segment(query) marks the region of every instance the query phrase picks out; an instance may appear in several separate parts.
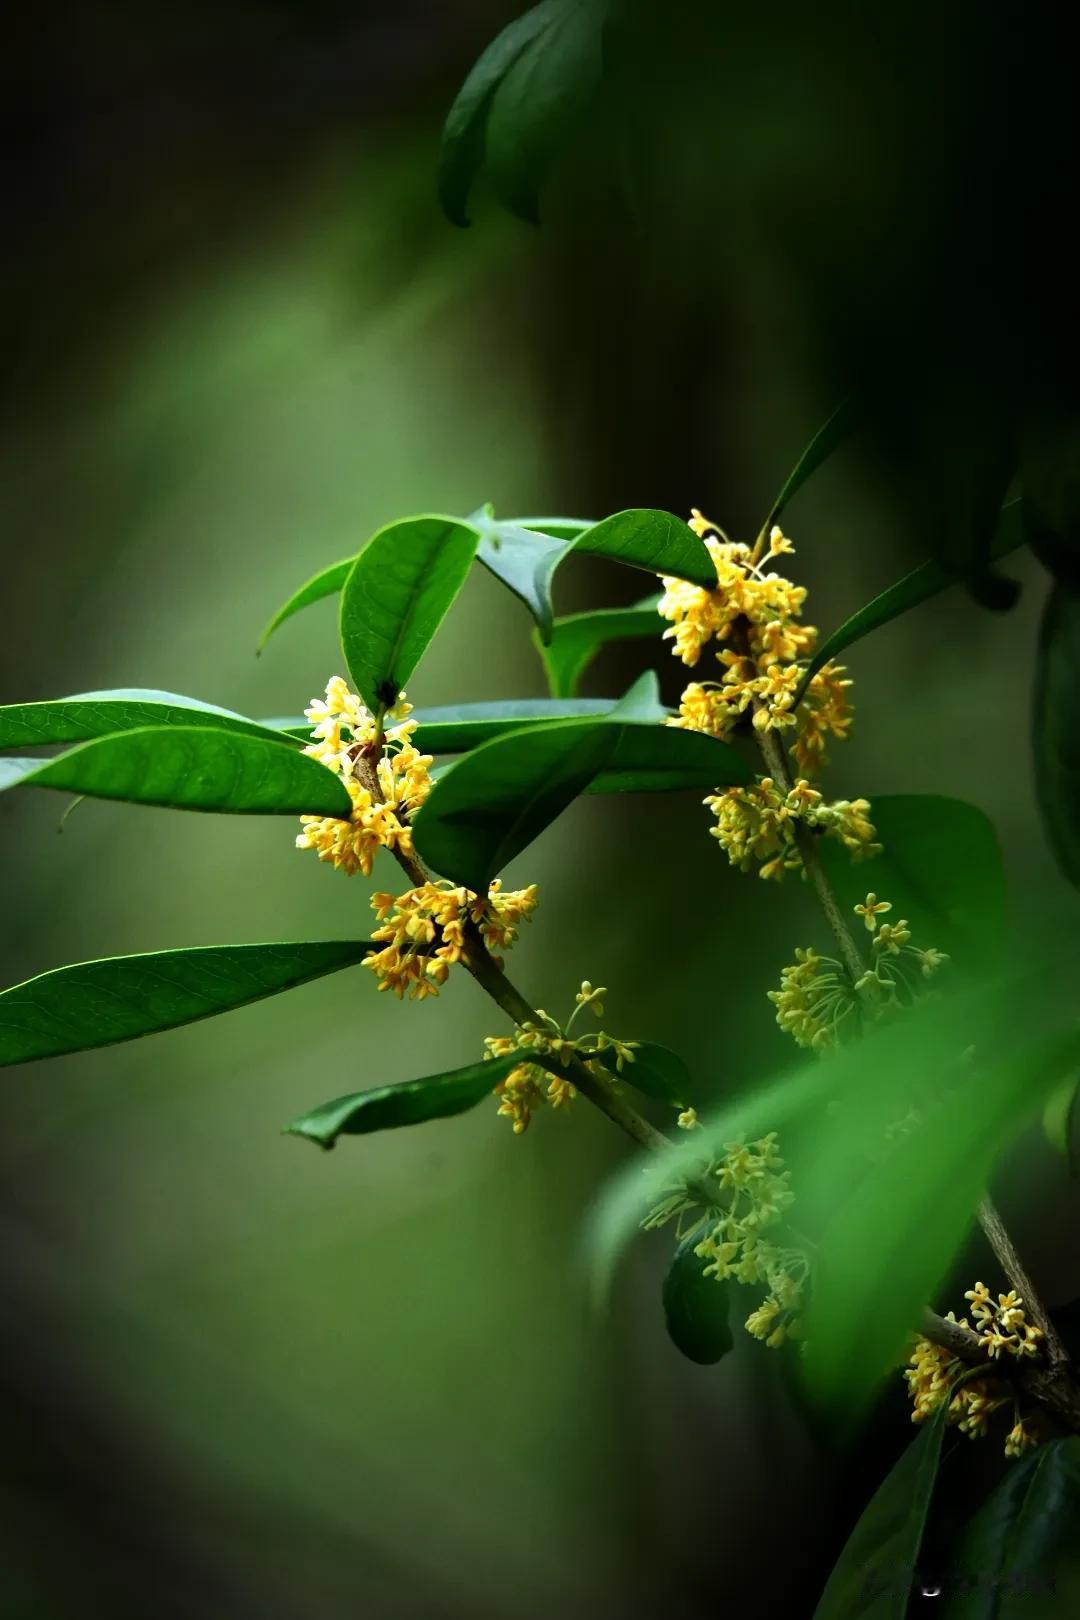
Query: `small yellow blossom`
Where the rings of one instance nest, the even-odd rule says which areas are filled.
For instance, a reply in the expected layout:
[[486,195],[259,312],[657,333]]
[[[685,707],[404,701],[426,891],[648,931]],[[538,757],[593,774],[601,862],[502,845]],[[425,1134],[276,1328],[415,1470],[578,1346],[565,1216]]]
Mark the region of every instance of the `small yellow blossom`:
[[603,1016],[604,1010],[602,999],[607,992],[605,987],[593,987],[589,980],[583,980],[579,991],[575,994],[575,1002],[577,1006],[587,1007],[599,1017]]
[[678,1114],[677,1121],[678,1128],[687,1131],[699,1128],[701,1124],[695,1108],[691,1106],[683,1110]]
[[873,932],[878,926],[877,920],[879,915],[886,913],[892,909],[891,901],[878,901],[876,894],[872,892],[866,895],[864,903],[854,905],[855,914],[862,917],[867,930]]
[[390,714],[377,761],[367,757],[378,736],[374,718],[341,677],[335,676],[327,684],[325,699],[314,699],[304,712],[312,727],[312,741],[303,751],[340,776],[352,802],[350,820],[302,815],[297,847],[314,850],[320,859],[351,875],[360,872],[370,876],[376,851],[382,848],[413,854],[411,820],[430,790],[431,756],[421,754],[410,739],[417,728],[404,694]]
[[1038,1436],[1031,1425],[1020,1418],[1014,1425],[1006,1439],[1004,1451],[1007,1458],[1013,1459],[1021,1457],[1026,1451],[1039,1443]]
[[365,958],[363,965],[377,975],[380,990],[390,990],[400,999],[408,992],[410,999],[420,1000],[437,994],[437,986],[445,982],[451,966],[461,961],[467,949],[467,929],[476,928],[491,953],[512,945],[522,921],[530,917],[537,903],[536,885],[520,891],[503,892],[499,880],[492,881],[486,899],[444,880],[431,880],[399,896],[377,893],[370,900],[379,922],[371,936],[383,948]]

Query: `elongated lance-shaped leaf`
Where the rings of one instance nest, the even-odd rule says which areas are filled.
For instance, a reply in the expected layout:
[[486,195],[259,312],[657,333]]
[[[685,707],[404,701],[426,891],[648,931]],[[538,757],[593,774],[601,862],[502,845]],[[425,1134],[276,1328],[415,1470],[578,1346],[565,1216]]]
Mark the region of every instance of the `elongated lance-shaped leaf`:
[[173,725],[218,728],[266,737],[273,728],[229,711],[185,696],[148,689],[119,689],[77,694],[67,698],[0,707],[0,748],[21,747],[79,741],[139,728]]
[[544,1060],[529,1048],[501,1057],[478,1062],[451,1071],[406,1082],[382,1086],[340,1097],[314,1108],[285,1127],[285,1133],[303,1136],[326,1149],[332,1148],[340,1135],[358,1135],[450,1117],[466,1112],[490,1096],[495,1086],[522,1062]]
[[862,408],[855,399],[848,399],[837,408],[813,437],[781,489],[768,515],[763,530],[766,534],[778,520],[789,502],[810,477],[861,424],[863,417]]
[[1013,1614],[1036,1620],[1054,1620],[1080,1611],[1080,1438],[1071,1436],[1041,1443],[1027,1459],[1012,1466],[965,1529],[945,1586],[945,1620],[1002,1620]]
[[[799,689],[799,699],[815,673],[847,648],[870,633],[957,583],[957,577],[936,558],[922,564],[868,603],[829,636],[811,660]],[[999,560],[1025,544],[1022,501],[1018,499],[1003,506],[990,554],[992,560]]]
[[0,993],[0,1064],[5,1066],[119,1043],[207,1018],[262,999],[360,962],[376,946],[358,941],[293,942],[200,947],[100,959],[54,969]]
[[582,719],[608,714],[616,707],[618,700],[609,698],[575,699],[570,700],[548,699],[502,700],[416,709],[410,717],[419,723],[414,742],[424,753],[445,754],[466,752],[497,736],[545,721]]
[[749,780],[749,768],[734,748],[711,738],[658,724],[639,722],[615,712],[607,718],[538,724],[492,740],[453,764],[438,780],[413,823],[415,843],[423,858],[435,869],[482,894],[498,871],[547,827],[577,797],[585,791],[626,791],[678,786],[720,786]]
[[323,568],[309,579],[278,609],[261,634],[256,651],[261,652],[272,635],[281,625],[304,608],[341,590],[356,559],[354,555]]
[[943,1402],[884,1479],[858,1521],[831,1574],[812,1620],[903,1620],[908,1613],[921,1548],[940,1461],[948,1401]]
[[482,564],[524,602],[533,616],[542,642],[550,638],[553,618],[552,583],[555,570],[573,544],[572,540],[553,536],[510,522],[479,519],[481,536],[476,555]]
[[653,574],[676,577],[707,589],[716,589],[716,570],[707,548],[685,521],[667,512],[655,509],[627,509],[602,520],[580,534],[569,549],[573,551],[611,558]]
[[378,531],[363,547],[344,584],[341,601],[341,640],[346,663],[354,685],[372,713],[379,717],[393,704],[413,672],[467,576],[478,544],[477,529],[451,517],[427,516],[402,520]]
[[48,788],[91,797],[196,811],[250,814],[311,814],[348,819],[352,805],[342,781],[330,769],[296,749],[288,739],[201,727],[172,725],[136,729],[90,740],[48,761],[18,761],[6,781],[0,772],[0,787],[19,785]]
[[656,594],[631,607],[593,610],[554,619],[550,642],[545,646],[538,635],[533,634],[547,673],[550,690],[554,698],[572,698],[576,695],[581,678],[593,658],[608,644],[625,640],[660,637],[665,624],[656,611],[660,598]]
[[544,0],[508,25],[485,50],[468,75],[451,108],[444,127],[437,185],[440,204],[451,222],[462,227],[468,227],[467,203],[472,184],[483,162],[485,130],[494,95],[503,79],[522,53],[549,25],[552,12],[558,9],[559,0]]

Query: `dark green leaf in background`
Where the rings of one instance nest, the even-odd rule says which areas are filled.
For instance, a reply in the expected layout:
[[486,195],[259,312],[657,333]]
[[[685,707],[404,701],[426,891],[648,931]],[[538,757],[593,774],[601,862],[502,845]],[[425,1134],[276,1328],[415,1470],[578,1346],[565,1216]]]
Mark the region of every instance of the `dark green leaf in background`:
[[411,717],[419,722],[414,742],[424,753],[441,754],[467,752],[482,743],[511,731],[547,720],[578,719],[609,714],[617,705],[617,699],[575,699],[570,700],[548,699],[502,700],[416,709]]
[[1005,911],[1005,879],[1002,855],[992,824],[980,809],[964,801],[937,795],[876,795],[872,800],[871,816],[884,849],[882,855],[854,864],[843,847],[823,840],[819,849],[831,880],[860,942],[870,943],[852,909],[871,890],[894,907],[882,920],[892,924],[904,917],[911,923],[914,946],[942,949],[952,958],[951,972],[966,976],[997,963],[1003,943]]
[[596,1056],[624,1081],[645,1095],[673,1107],[685,1108],[700,1095],[688,1068],[680,1056],[662,1045],[645,1041],[634,1043],[633,1062],[625,1062],[620,1072],[617,1062],[617,1056],[610,1048],[597,1052]]
[[1080,1077],[1073,1073],[1051,1093],[1045,1104],[1042,1117],[1044,1135],[1051,1146],[1059,1153],[1071,1174],[1076,1175],[1077,1167],[1073,1144],[1077,1101],[1080,1094]]
[[1080,1439],[1072,1436],[1043,1443],[1024,1460],[1013,1464],[964,1532],[945,1590],[944,1620],[1060,1620],[1080,1613]]
[[467,577],[479,541],[475,528],[452,517],[420,516],[392,523],[374,534],[357,557],[343,586],[341,602],[341,641],[352,684],[373,714],[379,716],[397,700]]
[[[859,610],[827,638],[810,662],[800,690],[804,689],[814,673],[857,641],[957,583],[957,576],[939,560],[933,559],[922,564]],[[991,559],[998,560],[1024,545],[1023,502],[1016,500],[1005,505],[1001,510],[991,547]]]
[[310,814],[343,818],[351,816],[351,800],[337,775],[281,738],[204,727],[172,725],[143,728],[90,740],[51,760],[36,762],[6,783],[0,774],[0,787],[17,783],[93,797],[196,811],[257,814]]
[[1044,610],[1037,657],[1033,723],[1033,745],[1036,785],[1039,803],[1049,842],[1063,873],[1074,886],[1080,887],[1080,646],[1080,593],[1061,581],[1053,589]]
[[906,1620],[912,1595],[919,1556],[940,1460],[947,1405],[944,1401],[904,1452],[875,1493],[857,1523],[829,1579],[812,1620]]
[[576,694],[581,677],[596,654],[608,643],[634,639],[659,638],[666,625],[656,611],[660,598],[655,594],[632,607],[594,610],[557,618],[553,624],[550,642],[545,646],[539,636],[533,634],[546,670],[552,696],[559,698],[571,698]]
[[323,941],[200,947],[109,958],[59,968],[0,992],[0,1065],[9,1065],[109,1045],[197,1021],[256,1001],[360,962],[374,947],[365,941]]
[[272,728],[216,706],[176,694],[146,689],[118,689],[72,695],[68,698],[0,707],[0,748],[21,747],[80,741],[138,728],[172,725],[220,728],[265,737]]
[[572,546],[571,540],[551,536],[514,523],[483,519],[474,516],[468,521],[480,524],[481,537],[477,550],[477,560],[524,602],[535,620],[541,641],[546,641],[551,635],[553,612],[551,589],[555,569]]
[[690,1360],[701,1365],[711,1365],[722,1359],[734,1347],[730,1322],[730,1286],[704,1274],[704,1267],[708,1262],[694,1254],[694,1247],[701,1235],[691,1235],[679,1244],[663,1282],[662,1299],[667,1331],[675,1346]]
[[766,533],[776,524],[789,502],[811,476],[862,423],[862,408],[853,400],[849,399],[840,405],[817,432],[806,448],[783,486],[770,511],[764,527]]
[[537,1055],[526,1049],[504,1057],[482,1061],[451,1071],[406,1082],[373,1088],[329,1101],[304,1114],[284,1128],[287,1133],[301,1135],[329,1150],[341,1134],[354,1135],[418,1124],[463,1113],[479,1104],[519,1063],[530,1061]]

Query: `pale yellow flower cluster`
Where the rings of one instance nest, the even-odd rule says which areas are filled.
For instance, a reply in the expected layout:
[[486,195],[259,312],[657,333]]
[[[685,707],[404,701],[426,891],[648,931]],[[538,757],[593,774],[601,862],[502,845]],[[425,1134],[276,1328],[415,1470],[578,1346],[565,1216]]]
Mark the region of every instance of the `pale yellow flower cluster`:
[[694,668],[710,640],[738,645],[722,645],[716,656],[724,671],[718,681],[692,682],[682,696],[679,713],[668,724],[726,739],[744,714],[752,710],[752,723],[758,731],[792,731],[791,746],[799,771],[812,776],[827,763],[826,742],[829,735],[841,740],[847,737],[852,719],[843,668],[830,662],[814,675],[798,707],[795,700],[803,677],[802,663],[811,656],[817,641],[817,629],[799,622],[808,592],[780,575],[762,570],[773,557],[793,552],[794,547],[776,526],[772,529],[765,558],[755,563],[752,547],[720,538],[712,523],[695,510],[689,525],[705,543],[717,572],[717,586],[711,590],[666,576],[658,612],[673,623],[665,634],[684,663]]
[[378,760],[370,761],[366,754],[378,737],[374,718],[341,677],[333,677],[327,685],[325,699],[315,699],[304,712],[312,727],[313,740],[303,751],[340,775],[352,802],[351,819],[301,816],[303,830],[296,840],[298,848],[315,850],[320,859],[347,873],[370,875],[377,850],[383,848],[413,854],[410,820],[429,793],[432,756],[421,754],[411,741],[417,723],[409,719],[410,707],[403,697],[390,714]]
[[878,922],[893,906],[872,893],[853,909],[871,933],[872,966],[856,981],[837,958],[820,955],[811,949],[796,949],[796,961],[782,969],[780,988],[766,992],[776,1008],[776,1023],[802,1047],[820,1050],[832,1048],[870,1023],[879,1021],[895,1009],[909,1005],[923,987],[920,981],[931,978],[949,958],[935,948],[921,949],[910,944],[911,934],[905,919],[892,924]]
[[[622,1041],[600,1030],[573,1039],[568,1032],[580,1009],[589,1008],[597,1017],[603,1014],[602,998],[607,992],[585,980],[575,998],[575,1008],[565,1028],[541,1008],[537,1010],[537,1021],[528,1021],[517,1027],[512,1035],[485,1038],[486,1058],[506,1057],[517,1051],[526,1051],[546,1057],[563,1072],[573,1058],[579,1058],[592,1073],[609,1085],[612,1081],[612,1061],[617,1075],[633,1060],[637,1043]],[[555,1108],[566,1107],[577,1097],[577,1089],[564,1073],[545,1068],[544,1064],[529,1060],[518,1065],[492,1089],[499,1100],[498,1114],[510,1120],[515,1134],[524,1134],[536,1109],[546,1103]],[[600,1059],[602,1053],[610,1054],[606,1060]]]
[[802,778],[786,793],[768,776],[747,787],[729,787],[705,798],[718,823],[711,831],[734,866],[745,872],[760,862],[759,877],[780,881],[786,872],[803,870],[796,829],[800,825],[832,837],[846,847],[856,861],[881,853],[869,815],[871,807],[866,799],[826,802],[821,793]]
[[[695,1187],[680,1186],[661,1199],[643,1224],[650,1229],[678,1217],[680,1235],[685,1235],[683,1217],[694,1219],[689,1232],[701,1232],[693,1252],[704,1261],[704,1276],[766,1288],[766,1297],[744,1322],[748,1331],[774,1349],[800,1334],[800,1309],[808,1271],[808,1258],[802,1249],[776,1242],[776,1231],[794,1200],[788,1173],[774,1132],[752,1143],[731,1142]],[[715,1203],[701,1216],[701,1187],[704,1180],[716,1189]]]
[[[992,1376],[969,1379],[953,1392],[954,1381],[967,1370],[965,1363],[945,1348],[919,1334],[915,1341],[904,1376],[913,1402],[912,1422],[923,1423],[948,1399],[946,1421],[973,1439],[987,1436],[991,1415],[1007,1406],[1015,1406],[1014,1392],[1005,1380]],[[990,1357],[1010,1356],[1020,1359],[1039,1354],[1041,1331],[1027,1322],[1022,1299],[1013,1292],[998,1295],[996,1303],[984,1283],[978,1282],[964,1295],[972,1304],[975,1331],[980,1334],[980,1343]],[[1004,1451],[1007,1458],[1017,1458],[1039,1442],[1040,1435],[1030,1422],[1014,1412],[1014,1423],[1006,1438]],[[971,1330],[973,1324],[963,1317],[957,1325]],[[948,1312],[946,1320],[957,1322],[954,1312]]]
[[380,891],[370,898],[379,922],[371,937],[384,948],[366,957],[363,965],[377,975],[380,990],[390,990],[400,999],[407,993],[412,1000],[438,995],[437,987],[445,982],[451,967],[466,954],[468,926],[476,927],[490,953],[512,946],[522,921],[531,916],[539,896],[535,885],[523,890],[503,893],[499,880],[494,880],[485,899],[446,880],[431,880],[399,896]]

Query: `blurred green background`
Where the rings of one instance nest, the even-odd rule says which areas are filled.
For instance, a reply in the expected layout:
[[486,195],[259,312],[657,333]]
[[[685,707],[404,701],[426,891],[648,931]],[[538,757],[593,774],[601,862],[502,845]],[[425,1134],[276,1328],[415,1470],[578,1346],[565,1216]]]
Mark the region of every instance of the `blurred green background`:
[[[420,1007],[396,1004],[358,970],[169,1036],[8,1074],[2,1094],[5,1465],[3,1615],[500,1616],[729,1613],[767,1593],[769,1612],[807,1613],[852,1508],[827,1436],[810,1437],[791,1407],[778,1362],[747,1338],[718,1370],[691,1367],[665,1341],[657,1293],[668,1241],[642,1241],[607,1320],[589,1315],[581,1236],[584,1210],[625,1147],[582,1103],[516,1139],[493,1109],[319,1154],[278,1127],[324,1097],[472,1060],[500,1018],[467,979]],[[626,258],[573,197],[545,235],[489,211],[467,236],[440,220],[432,196],[439,119],[470,61],[511,10],[479,3],[450,10],[190,6],[130,16],[98,5],[26,42],[15,250],[3,270],[12,379],[4,415],[0,507],[6,561],[1,701],[124,685],[160,686],[258,715],[296,713],[341,666],[331,603],[309,610],[254,658],[258,629],[294,585],[392,518],[421,510],[563,511],[588,517],[631,504],[694,505],[748,533],[836,395],[782,238],[719,261],[646,240]],[[730,873],[694,796],[580,803],[513,865],[509,879],[541,884],[541,909],[514,954],[513,974],[534,1001],[561,1012],[584,976],[609,986],[607,1027],[673,1045],[723,1098],[790,1062],[763,995],[796,945],[821,939],[807,896]],[[212,818],[86,802],[58,831],[64,800],[32,792],[1,799],[4,983],[77,959],[184,944],[364,933],[369,888],[296,853],[289,819]],[[1053,881],[1025,760],[1031,647],[1043,584],[1026,558],[1020,608],[992,617],[953,592],[853,652],[858,726],[829,780],[836,794],[931,790],[973,798],[995,819],[1019,894]],[[821,472],[788,515],[815,622],[828,629],[922,554],[874,463],[852,449]],[[417,704],[544,692],[525,610],[478,569],[411,687]],[[583,562],[560,575],[558,609],[636,599],[641,577]],[[587,689],[616,694],[651,654],[673,699],[681,682],[667,651],[622,647],[595,665]],[[1062,1173],[1034,1140],[1024,1149],[1043,1179],[1042,1225],[1073,1209]],[[1042,1257],[1051,1298],[1077,1292],[1071,1250],[1049,1245]],[[898,1398],[871,1439],[904,1434]],[[767,120],[746,139],[767,171]],[[1037,1216],[1017,1198],[1018,1238]]]

